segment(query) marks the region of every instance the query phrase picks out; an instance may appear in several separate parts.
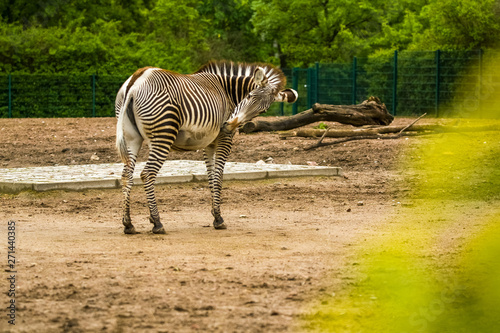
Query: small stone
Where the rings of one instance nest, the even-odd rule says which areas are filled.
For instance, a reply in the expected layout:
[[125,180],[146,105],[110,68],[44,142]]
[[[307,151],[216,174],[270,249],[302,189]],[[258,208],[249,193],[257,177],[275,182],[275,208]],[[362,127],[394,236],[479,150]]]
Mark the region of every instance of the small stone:
[[314,161],[307,161],[307,163],[306,161],[307,165],[312,166],[318,166],[318,163]]
[[94,161],[98,161],[100,159],[95,152],[91,157],[90,160]]
[[180,306],[175,306],[174,309],[175,311],[182,312],[188,312],[188,310]]
[[362,201],[358,201],[357,204],[357,206],[364,206],[364,202]]
[[259,165],[264,165],[267,163],[265,161],[261,160],[258,161],[254,164],[261,166]]
[[244,219],[248,217],[245,215],[240,215],[239,218],[240,218]]
[[266,164],[274,164],[274,159],[272,157],[268,157],[265,161]]

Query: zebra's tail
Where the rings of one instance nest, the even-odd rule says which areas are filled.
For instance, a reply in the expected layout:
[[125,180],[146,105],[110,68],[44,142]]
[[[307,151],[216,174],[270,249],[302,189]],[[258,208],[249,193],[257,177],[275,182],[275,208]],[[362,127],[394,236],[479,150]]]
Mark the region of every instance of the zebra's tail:
[[122,106],[118,117],[116,137],[116,147],[123,163],[128,165],[129,159],[129,153],[125,138],[124,127],[125,118],[128,116],[128,108],[132,106],[132,98],[130,98],[130,94],[124,98],[125,100]]

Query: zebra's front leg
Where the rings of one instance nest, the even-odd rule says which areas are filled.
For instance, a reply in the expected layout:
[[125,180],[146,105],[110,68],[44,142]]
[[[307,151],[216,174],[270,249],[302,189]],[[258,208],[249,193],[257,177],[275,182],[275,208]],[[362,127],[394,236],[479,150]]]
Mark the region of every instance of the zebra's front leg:
[[215,229],[228,229],[221,215],[221,196],[222,184],[224,167],[228,156],[231,151],[233,134],[221,133],[217,139],[217,143],[215,150],[213,165],[213,171],[208,170],[208,162],[207,165],[208,176],[212,175],[212,180],[209,179],[209,184],[212,183],[212,214],[214,218],[213,224]]
[[[220,200],[218,205],[215,204],[214,178],[215,178],[215,145],[209,145],[204,150],[204,157],[206,165],[207,171],[208,182],[212,200],[212,214],[214,217],[214,222],[213,222],[215,229],[225,229],[227,228],[220,213]],[[220,192],[220,188],[218,191]]]
[[213,145],[208,145],[203,151],[205,163],[206,164],[207,174],[209,186],[211,197],[213,197],[214,190],[213,185],[214,176],[215,164],[215,146]]
[[225,225],[224,220],[221,215],[221,211],[220,207],[221,203],[221,195],[222,179],[222,175],[220,180],[215,180],[216,184],[214,187],[214,192],[212,200],[212,210],[211,212],[214,218],[213,226],[216,229],[222,230],[227,228],[226,223]]

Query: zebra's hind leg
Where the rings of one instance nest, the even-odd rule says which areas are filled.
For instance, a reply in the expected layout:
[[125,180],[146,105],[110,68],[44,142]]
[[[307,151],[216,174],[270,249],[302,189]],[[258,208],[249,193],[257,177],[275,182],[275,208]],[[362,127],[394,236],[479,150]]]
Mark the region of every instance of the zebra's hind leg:
[[166,112],[167,120],[161,121],[157,124],[164,126],[157,131],[152,131],[154,139],[151,141],[149,155],[146,165],[141,174],[141,178],[144,183],[144,187],[146,192],[150,213],[149,221],[154,225],[152,231],[154,234],[164,234],[166,233],[161,222],[157,205],[154,188],[154,185],[157,175],[166,159],[178,132],[179,124],[177,117],[173,117],[171,112]]
[[164,234],[166,233],[160,220],[160,218],[156,200],[154,188],[154,184],[158,173],[162,166],[166,158],[159,160],[153,160],[150,152],[150,156],[143,171],[141,173],[141,178],[143,182],[147,197],[150,213],[149,221],[154,225],[152,231],[155,234]]
[[131,189],[133,185],[133,173],[135,166],[135,158],[134,161],[130,161],[129,164],[125,164],[122,175],[122,191],[124,195],[123,212],[123,217],[122,222],[124,226],[124,234],[135,234],[137,233],[131,221],[130,212],[130,195]]
[[130,194],[133,184],[133,174],[137,157],[138,152],[141,146],[143,141],[141,137],[138,137],[133,140],[129,140],[130,144],[128,152],[128,160],[125,164],[122,174],[122,191],[124,195],[123,210],[123,217],[122,222],[124,226],[124,234],[135,234],[137,233],[134,226],[132,224],[130,214]]

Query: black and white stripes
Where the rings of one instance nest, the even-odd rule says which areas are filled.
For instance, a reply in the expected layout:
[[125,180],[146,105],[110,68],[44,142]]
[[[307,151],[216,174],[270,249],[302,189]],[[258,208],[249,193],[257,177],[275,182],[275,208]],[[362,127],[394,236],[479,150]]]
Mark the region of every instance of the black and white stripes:
[[154,190],[154,183],[157,175],[172,148],[180,150],[194,150],[203,149],[212,198],[212,210],[215,228],[222,229],[226,227],[220,213],[222,178],[225,162],[231,150],[234,132],[238,125],[268,108],[271,102],[275,100],[286,83],[285,77],[280,70],[270,65],[262,64],[238,64],[230,62],[210,62],[193,74],[183,75],[158,68],[147,67],[140,69],[126,81],[118,92],[115,105],[117,119],[117,148],[125,164],[122,177],[124,198],[123,223],[125,227],[125,233],[136,233],[130,218],[130,192],[132,185],[132,176],[139,149],[144,141],[149,145],[149,156],[145,167],[141,174],[147,195],[151,221],[154,233],[165,233],[158,212]]

